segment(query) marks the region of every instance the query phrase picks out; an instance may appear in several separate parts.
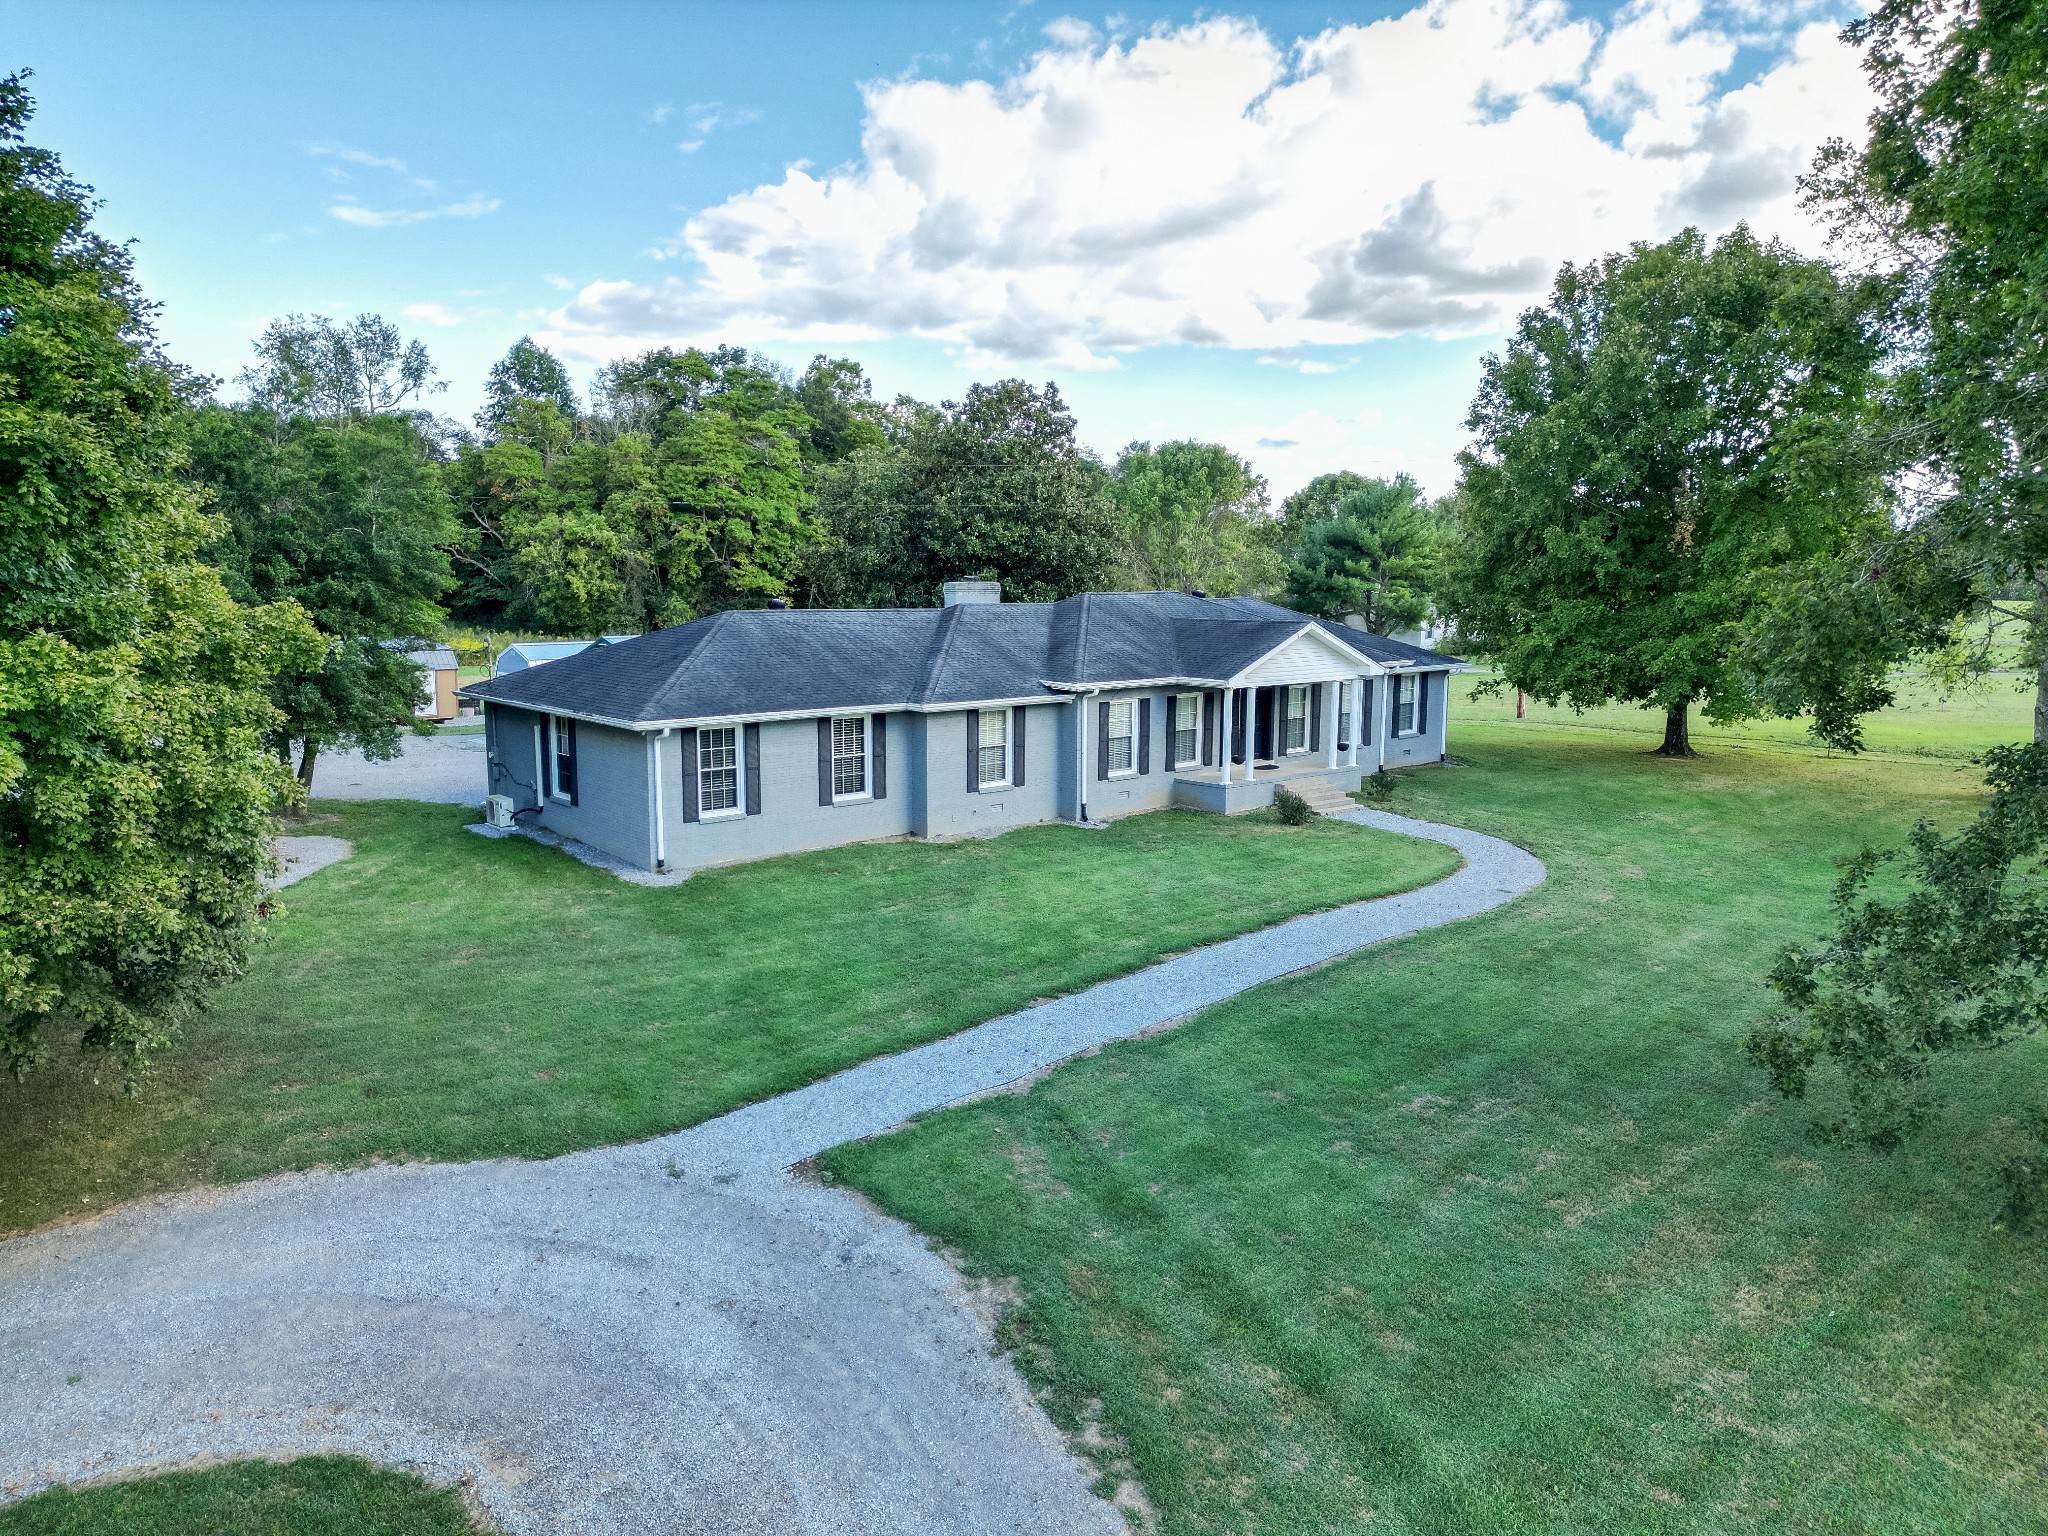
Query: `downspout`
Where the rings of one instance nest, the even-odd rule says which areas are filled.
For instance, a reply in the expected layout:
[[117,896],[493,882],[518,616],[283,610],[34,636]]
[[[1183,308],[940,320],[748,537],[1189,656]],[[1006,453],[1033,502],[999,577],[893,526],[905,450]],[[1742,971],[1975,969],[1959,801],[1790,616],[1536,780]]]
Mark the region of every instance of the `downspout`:
[[1089,689],[1075,692],[1075,701],[1077,712],[1077,824],[1086,825],[1088,820],[1086,796],[1087,770],[1087,735],[1088,701],[1100,690]]
[[671,735],[673,727],[665,727],[648,738],[653,792],[654,868],[657,873],[664,872],[666,868],[665,828],[662,783],[662,760],[661,743]]

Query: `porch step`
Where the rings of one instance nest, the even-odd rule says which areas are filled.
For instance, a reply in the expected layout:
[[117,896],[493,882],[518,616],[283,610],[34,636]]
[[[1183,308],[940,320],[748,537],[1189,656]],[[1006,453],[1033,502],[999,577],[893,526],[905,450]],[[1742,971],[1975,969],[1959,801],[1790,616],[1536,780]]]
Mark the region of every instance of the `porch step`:
[[1330,815],[1356,810],[1359,806],[1343,790],[1326,780],[1309,779],[1283,785],[1298,794],[1319,814]]

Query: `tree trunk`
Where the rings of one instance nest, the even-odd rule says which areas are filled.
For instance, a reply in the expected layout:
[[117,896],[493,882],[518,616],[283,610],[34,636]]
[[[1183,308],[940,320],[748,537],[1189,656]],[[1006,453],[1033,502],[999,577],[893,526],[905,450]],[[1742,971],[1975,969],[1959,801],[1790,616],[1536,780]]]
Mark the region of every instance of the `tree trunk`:
[[1690,745],[1689,732],[1689,702],[1667,710],[1664,739],[1657,751],[1657,755],[1681,758],[1689,758],[1696,755]]
[[311,793],[315,767],[319,750],[316,742],[309,738],[304,742],[297,777],[309,797]]
[[2038,745],[2048,746],[2048,571],[2036,574],[2036,598],[2033,614],[2033,641],[2037,648],[2037,682],[2033,720],[2033,741]]

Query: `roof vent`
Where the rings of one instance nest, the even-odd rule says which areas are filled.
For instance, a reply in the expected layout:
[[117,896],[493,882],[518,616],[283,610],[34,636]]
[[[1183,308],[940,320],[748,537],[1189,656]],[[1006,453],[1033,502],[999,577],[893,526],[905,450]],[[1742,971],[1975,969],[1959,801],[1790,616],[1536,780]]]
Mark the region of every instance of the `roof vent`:
[[1192,589],[1190,595],[1199,599],[1207,599],[1208,593],[1203,589]]
[[782,597],[772,597],[767,600],[766,606],[772,610],[783,610],[788,608],[788,601]]
[[1001,600],[1001,584],[997,581],[975,580],[955,580],[942,583],[942,606],[948,607],[973,604],[998,604]]

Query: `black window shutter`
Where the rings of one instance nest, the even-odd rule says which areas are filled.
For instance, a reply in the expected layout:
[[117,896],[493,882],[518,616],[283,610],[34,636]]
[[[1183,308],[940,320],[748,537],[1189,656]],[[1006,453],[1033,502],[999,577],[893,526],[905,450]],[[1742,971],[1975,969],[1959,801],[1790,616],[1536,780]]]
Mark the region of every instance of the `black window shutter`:
[[1025,787],[1026,751],[1026,709],[1022,706],[1015,706],[1012,711],[1012,759],[1010,780],[1013,786],[1020,788]]
[[1146,696],[1137,702],[1137,771],[1140,776],[1150,774],[1151,712],[1152,699]]
[[885,799],[887,792],[886,765],[886,724],[889,716],[877,713],[869,718],[872,783],[872,795],[875,800]]
[[762,810],[761,787],[761,731],[759,723],[749,723],[744,726],[745,784],[745,815],[760,815]]
[[1215,765],[1217,701],[1217,691],[1207,689],[1202,696],[1201,762],[1204,767]]
[[1418,734],[1425,734],[1429,728],[1428,713],[1429,698],[1431,692],[1432,674],[1424,673],[1418,677],[1417,686],[1416,717],[1416,729]]
[[1233,716],[1232,739],[1228,747],[1233,762],[1243,762],[1247,760],[1248,743],[1251,735],[1249,716],[1254,695],[1251,689],[1234,690],[1239,697],[1233,701]]
[[685,728],[678,735],[683,795],[682,820],[693,824],[700,819],[698,731],[694,728]]
[[1312,753],[1321,751],[1321,734],[1325,685],[1313,682],[1309,687],[1308,749]]
[[1374,713],[1376,689],[1374,679],[1366,678],[1360,681],[1360,719],[1359,742],[1360,746],[1371,746],[1374,741]]
[[969,710],[964,712],[966,727],[966,788],[969,793],[980,793],[979,754],[979,711]]
[[1172,772],[1177,765],[1177,730],[1179,715],[1179,695],[1170,693],[1165,696],[1165,708],[1162,755],[1163,767],[1168,772]]
[[819,806],[830,806],[833,802],[832,739],[832,722],[830,717],[819,717],[817,722],[818,784]]
[[1106,780],[1109,775],[1109,754],[1108,749],[1110,706],[1106,701],[1098,705],[1097,760],[1097,780]]
[[573,807],[579,803],[576,744],[576,721],[568,718],[565,722],[567,727],[564,756],[569,802]]

